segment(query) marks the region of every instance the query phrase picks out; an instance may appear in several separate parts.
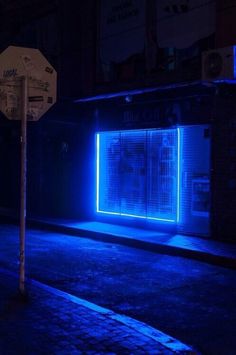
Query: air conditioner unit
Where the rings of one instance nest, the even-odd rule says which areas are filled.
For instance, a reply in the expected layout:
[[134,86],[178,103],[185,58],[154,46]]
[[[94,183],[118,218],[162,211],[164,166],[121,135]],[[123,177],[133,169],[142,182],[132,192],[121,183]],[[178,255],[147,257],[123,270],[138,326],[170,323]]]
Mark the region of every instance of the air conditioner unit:
[[236,79],[236,46],[228,46],[230,47],[219,48],[221,49],[210,50],[202,53],[202,81],[232,80]]

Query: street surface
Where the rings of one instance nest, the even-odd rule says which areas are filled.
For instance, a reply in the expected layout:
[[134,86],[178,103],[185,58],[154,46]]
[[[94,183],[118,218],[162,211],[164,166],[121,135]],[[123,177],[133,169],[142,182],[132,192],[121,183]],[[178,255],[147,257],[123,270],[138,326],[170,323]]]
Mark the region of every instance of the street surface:
[[[26,246],[26,270],[29,277],[112,310],[142,321],[194,347],[203,354],[221,354],[232,355],[236,353],[236,340],[235,336],[236,322],[236,311],[235,307],[236,291],[236,275],[235,271],[179,257],[161,255],[124,246],[100,242],[84,238],[31,229],[27,231]],[[18,226],[2,225],[0,229],[0,266],[13,271],[18,271]]]

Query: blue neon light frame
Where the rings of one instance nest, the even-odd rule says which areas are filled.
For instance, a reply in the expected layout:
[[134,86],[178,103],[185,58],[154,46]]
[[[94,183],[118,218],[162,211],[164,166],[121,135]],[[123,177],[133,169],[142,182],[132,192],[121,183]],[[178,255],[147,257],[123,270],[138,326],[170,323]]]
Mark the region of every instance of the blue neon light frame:
[[181,182],[180,180],[181,176],[181,166],[180,162],[181,150],[181,129],[179,128],[177,128],[177,200],[176,217],[176,222],[179,223],[180,221],[180,196],[181,190],[180,192]]
[[[180,178],[181,131],[179,127],[174,129],[156,130],[137,130],[110,132],[101,132],[96,134],[96,212],[107,215],[119,216],[136,218],[171,223],[178,223],[180,219]],[[171,202],[170,210],[168,213],[158,199],[159,194],[164,202],[166,199],[166,191],[167,177],[154,174],[159,180],[159,186],[155,178],[150,178],[151,154],[148,159],[146,152],[152,145],[156,151],[156,156],[160,156],[160,152],[169,150],[175,153],[171,161],[163,161],[157,160],[159,168],[164,166],[164,173],[171,171],[173,176],[168,178],[172,185],[168,185],[171,192],[168,196]],[[127,173],[127,177],[124,184],[120,184],[125,175],[120,167],[124,165],[124,159],[121,157],[129,147],[128,155],[132,163],[133,170],[138,167],[142,174],[138,174],[132,171]],[[150,214],[150,202],[145,194],[142,194],[143,184],[148,191],[148,184],[147,180],[154,181],[154,190],[157,195],[156,204]],[[137,183],[137,174],[141,180],[136,191],[133,187],[132,183],[129,185],[130,180]],[[111,155],[108,150],[116,151],[118,157],[115,162],[111,159]],[[172,140],[171,150],[159,142]],[[145,153],[146,155],[146,170],[144,173],[144,166],[139,166]],[[150,143],[150,136],[154,136],[154,144]],[[136,194],[136,200],[131,195]],[[119,172],[114,176],[114,171]],[[156,205],[160,206],[155,211]],[[114,142],[117,144],[114,150]],[[153,161],[153,151],[151,151],[152,157]],[[114,177],[116,178],[113,184]]]

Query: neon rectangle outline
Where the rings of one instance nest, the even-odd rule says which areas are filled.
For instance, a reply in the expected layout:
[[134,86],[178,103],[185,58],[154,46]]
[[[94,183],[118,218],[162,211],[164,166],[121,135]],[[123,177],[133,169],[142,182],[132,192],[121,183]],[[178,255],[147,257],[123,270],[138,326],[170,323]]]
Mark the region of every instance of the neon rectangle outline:
[[178,223],[180,220],[180,155],[181,147],[180,149],[181,137],[181,132],[179,126],[177,129],[177,198],[176,215],[176,222]]
[[[99,181],[100,165],[100,135],[98,132],[96,135],[96,190],[96,212],[105,214],[123,216],[152,220],[175,223],[174,222],[178,223],[180,218],[180,146],[181,140],[180,133],[180,129],[179,127],[176,129],[177,133],[177,183],[176,212],[176,219],[168,219],[156,217],[142,216],[135,215],[118,212],[111,212],[99,210],[99,185],[100,179]],[[132,130],[132,132],[135,131],[140,131],[138,130]],[[176,130],[174,129],[172,128],[172,130]]]
[[149,217],[136,215],[123,213],[117,212],[110,212],[99,210],[97,210],[98,213],[102,213],[105,214],[121,216],[137,218],[143,219],[156,220],[168,222],[175,222],[175,220],[162,218],[153,217]]

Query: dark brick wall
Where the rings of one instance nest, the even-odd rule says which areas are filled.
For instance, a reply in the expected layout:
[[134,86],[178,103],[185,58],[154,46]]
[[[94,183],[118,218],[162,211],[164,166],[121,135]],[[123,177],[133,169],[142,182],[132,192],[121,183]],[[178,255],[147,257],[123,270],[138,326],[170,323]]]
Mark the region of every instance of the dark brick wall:
[[211,222],[212,234],[214,238],[223,239],[230,239],[236,242],[236,220],[235,216],[236,208],[236,95],[235,91],[224,86],[220,91],[220,95],[216,97],[214,120],[212,128],[213,132],[212,137],[212,218]]

